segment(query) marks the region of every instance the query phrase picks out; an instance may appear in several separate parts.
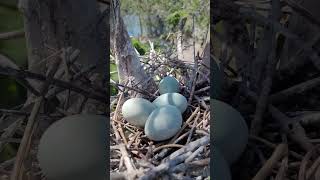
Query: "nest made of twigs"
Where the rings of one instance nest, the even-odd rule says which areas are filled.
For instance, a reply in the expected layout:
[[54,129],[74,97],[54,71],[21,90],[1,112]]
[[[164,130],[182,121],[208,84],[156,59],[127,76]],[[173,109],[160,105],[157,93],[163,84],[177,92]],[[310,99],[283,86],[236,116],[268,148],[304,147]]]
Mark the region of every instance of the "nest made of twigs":
[[[194,67],[189,65],[182,61],[174,60],[166,58],[160,55],[155,55],[153,60],[145,62],[144,68],[153,77],[157,75],[162,77],[170,73],[178,79],[182,87],[180,93],[184,95],[190,102],[186,111],[183,115],[183,125],[177,134],[168,140],[159,142],[153,141],[147,138],[142,129],[129,124],[123,117],[121,113],[121,107],[125,100],[130,97],[125,97],[127,91],[119,92],[117,96],[113,97],[111,105],[111,116],[110,153],[110,166],[111,178],[118,179],[164,179],[168,178],[173,179],[206,179],[209,175],[209,156],[210,150],[209,143],[210,121],[209,88],[209,82],[205,80],[200,80],[200,76],[198,72],[193,75],[185,76],[184,72],[192,72]],[[147,99],[151,101],[155,99],[159,94],[149,95],[153,93],[145,93]],[[133,91],[142,92],[139,88],[131,88],[127,90]],[[189,86],[182,82],[192,82]]]

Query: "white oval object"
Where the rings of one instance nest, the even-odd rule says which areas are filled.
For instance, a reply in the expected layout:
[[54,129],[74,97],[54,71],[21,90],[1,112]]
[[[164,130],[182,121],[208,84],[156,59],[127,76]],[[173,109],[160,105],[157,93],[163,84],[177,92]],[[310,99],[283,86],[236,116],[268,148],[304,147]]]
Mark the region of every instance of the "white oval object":
[[161,80],[159,84],[159,93],[161,94],[170,93],[179,92],[179,83],[177,79],[171,76],[167,76]]
[[105,173],[105,163],[107,159],[105,148],[107,140],[106,136],[107,136],[106,126],[109,121],[106,117],[97,115],[83,114],[68,116],[54,123],[45,131],[40,140],[38,153],[37,155],[42,171],[49,180],[63,180],[78,179],[82,180],[97,179],[102,180]]
[[150,139],[156,141],[161,141],[166,140],[172,137],[180,130],[182,123],[182,116],[178,108],[174,106],[170,105],[165,106],[161,107],[155,109],[149,116],[144,129],[146,136]]
[[152,103],[158,107],[160,107],[168,105],[172,105],[177,107],[180,111],[182,113],[187,109],[188,103],[186,98],[182,95],[178,93],[165,93],[156,98]]
[[122,114],[123,116],[130,124],[141,127],[145,127],[144,126],[151,112],[157,107],[149,101],[145,99],[141,98],[132,98],[125,101],[125,102],[122,107]]
[[221,152],[224,156],[230,165],[237,160],[241,154],[245,149],[248,142],[248,138],[249,134],[247,125],[245,121],[239,112],[229,105],[219,100],[211,99],[211,105],[212,107],[214,124],[213,129],[215,143],[214,146],[218,147]]
[[230,168],[228,163],[223,156],[219,150],[215,147],[214,146],[213,157],[213,161],[211,162],[213,165],[213,180],[231,180],[231,173]]

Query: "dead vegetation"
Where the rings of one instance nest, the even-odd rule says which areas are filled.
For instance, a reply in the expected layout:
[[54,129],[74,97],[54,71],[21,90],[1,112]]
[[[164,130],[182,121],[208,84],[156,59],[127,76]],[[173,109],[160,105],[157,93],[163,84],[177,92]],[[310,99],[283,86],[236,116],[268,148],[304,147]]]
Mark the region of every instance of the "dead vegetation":
[[[189,105],[187,110],[183,115],[183,125],[179,132],[172,138],[166,141],[156,142],[148,139],[144,134],[143,130],[135,127],[127,123],[121,114],[121,107],[125,100],[130,97],[134,97],[137,93],[142,93],[148,100],[152,101],[159,95],[158,92],[152,93],[139,89],[138,86],[128,87],[126,85],[114,84],[119,91],[119,94],[113,98],[110,108],[111,112],[110,116],[111,118],[110,151],[110,164],[111,178],[118,179],[169,179],[204,179],[209,176],[210,148],[209,144],[210,138],[210,111],[209,96],[210,82],[207,81],[209,74],[201,74],[198,67],[194,75],[189,77],[183,76],[183,72],[187,72],[191,74],[196,66],[193,64],[187,64],[179,60],[170,59],[164,55],[151,51],[154,54],[149,54],[141,58],[143,62],[143,68],[147,73],[151,77],[159,76],[161,78],[170,73],[176,77],[181,83],[181,92],[189,101]],[[202,62],[197,59],[196,64]],[[191,86],[188,87],[189,82],[191,82]],[[127,91],[132,91],[136,93],[130,93]],[[201,64],[198,66],[204,68]]]
[[240,160],[232,166],[233,177],[239,180],[246,180],[250,179],[259,180],[265,179],[306,180],[314,180],[319,179],[320,168],[319,163],[319,106],[319,74],[319,14],[314,8],[318,2],[314,1],[270,0],[264,1],[247,1],[217,0],[212,10],[213,21],[211,39],[213,57],[219,62],[227,76],[225,80],[223,100],[235,107],[243,114],[250,128],[251,135],[247,149]]

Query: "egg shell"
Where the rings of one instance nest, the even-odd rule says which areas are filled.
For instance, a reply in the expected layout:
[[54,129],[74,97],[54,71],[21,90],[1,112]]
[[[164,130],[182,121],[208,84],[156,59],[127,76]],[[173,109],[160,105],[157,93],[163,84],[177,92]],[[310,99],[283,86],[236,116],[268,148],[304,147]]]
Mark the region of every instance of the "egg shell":
[[213,169],[213,180],[231,180],[232,178],[229,165],[228,163],[223,156],[223,154],[215,147],[214,146],[213,155],[213,161],[210,161],[212,165]]
[[157,107],[149,101],[145,99],[141,98],[132,98],[125,101],[125,102],[122,107],[122,114],[125,119],[131,124],[140,127],[144,127],[145,124],[151,112]]
[[178,93],[165,93],[156,98],[153,102],[154,105],[158,107],[160,107],[168,105],[173,105],[177,107],[180,111],[182,113],[187,109],[188,103],[186,98],[182,95]]
[[182,116],[178,108],[174,106],[170,105],[165,106],[161,107],[155,109],[150,115],[145,125],[144,131],[147,137],[152,140],[157,141],[161,141],[166,140],[172,137],[180,130],[182,123]]
[[175,78],[171,76],[167,76],[165,77],[160,81],[159,86],[159,93],[161,94],[170,93],[179,92],[179,90],[180,86],[178,80]]
[[37,157],[42,171],[49,180],[66,180],[75,179],[84,180],[97,179],[102,180],[105,176],[106,163],[107,159],[106,151],[107,135],[106,126],[109,121],[106,117],[97,115],[85,114],[68,116],[57,121],[50,126],[43,134],[40,140]]
[[213,73],[213,78],[211,80],[212,88],[210,88],[211,99],[212,98],[218,99],[221,95],[222,89],[223,77],[223,73],[220,69],[216,61],[214,60],[212,60],[212,68],[211,73]]
[[241,154],[245,149],[248,142],[248,128],[246,122],[238,111],[229,105],[219,100],[211,99],[211,103],[213,114],[213,132],[215,141],[214,145],[220,149],[225,158],[230,165],[237,160]]

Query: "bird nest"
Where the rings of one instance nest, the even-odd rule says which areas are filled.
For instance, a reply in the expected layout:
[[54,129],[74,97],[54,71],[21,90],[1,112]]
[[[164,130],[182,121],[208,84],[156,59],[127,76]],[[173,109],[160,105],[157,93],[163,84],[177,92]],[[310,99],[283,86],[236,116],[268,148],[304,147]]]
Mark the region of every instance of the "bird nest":
[[[208,179],[210,170],[209,164],[210,160],[209,155],[210,154],[209,137],[210,130],[209,79],[199,73],[200,66],[168,58],[155,53],[150,57],[141,57],[149,60],[143,62],[144,68],[151,78],[157,76],[161,78],[169,74],[176,77],[182,87],[180,93],[186,97],[188,101],[188,109],[182,114],[183,120],[182,127],[175,136],[167,140],[158,142],[148,139],[143,130],[128,123],[123,117],[121,111],[121,107],[126,99],[125,94],[129,91],[144,92],[145,97],[152,102],[160,94],[157,92],[153,93],[149,92],[145,92],[138,88],[123,89],[113,98],[111,103],[110,140],[110,167],[111,179],[204,179]],[[128,95],[130,98],[135,95]]]

